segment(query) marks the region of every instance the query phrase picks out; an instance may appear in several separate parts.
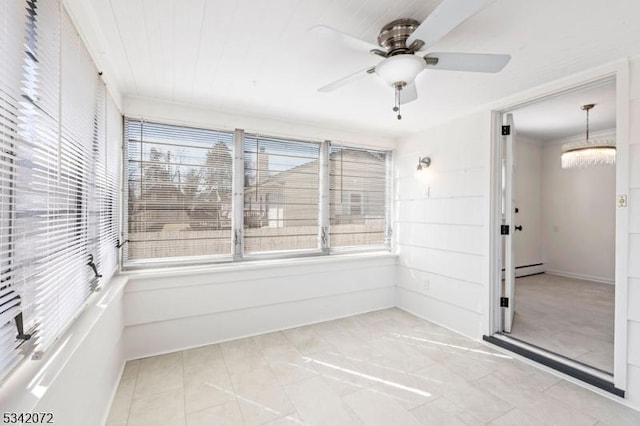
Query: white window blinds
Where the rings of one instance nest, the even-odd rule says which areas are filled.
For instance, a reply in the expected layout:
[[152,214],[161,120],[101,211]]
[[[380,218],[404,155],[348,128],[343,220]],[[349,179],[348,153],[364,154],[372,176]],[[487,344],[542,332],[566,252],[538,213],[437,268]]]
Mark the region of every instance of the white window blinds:
[[[118,111],[109,98],[94,66],[71,21],[58,0],[3,1],[0,7],[2,19],[0,53],[2,71],[0,75],[0,206],[2,265],[0,284],[0,377],[4,376],[29,349],[41,352],[49,348],[72,321],[84,304],[92,288],[109,278],[115,267],[117,223],[113,217],[113,204],[103,200],[117,200],[118,168],[106,153],[106,109]],[[99,281],[89,264],[93,255],[103,278]],[[29,346],[22,343],[30,335]],[[103,227],[112,233],[101,234]],[[109,263],[109,269],[100,268]]]
[[389,196],[388,152],[355,148],[331,144],[329,160],[330,170],[330,244],[332,248],[356,246],[381,246],[385,244],[386,220],[388,216],[387,207],[390,203]]
[[19,343],[16,339],[16,328],[14,320],[21,312],[21,299],[23,280],[18,275],[15,253],[16,230],[14,225],[15,221],[15,201],[16,169],[17,165],[16,148],[19,128],[18,113],[21,94],[20,88],[22,76],[21,72],[24,55],[23,40],[25,36],[26,24],[26,16],[23,3],[15,1],[2,1],[0,5],[0,183],[0,251],[1,258],[0,267],[0,378],[20,360],[21,356],[17,348]]
[[319,205],[319,166],[320,144],[311,142],[278,139],[246,134],[244,142],[244,248],[246,253],[319,249],[318,231]]
[[186,261],[207,261],[193,257],[218,255],[217,260],[232,260],[328,254],[335,248],[341,250],[388,249],[390,245],[391,167],[391,152],[321,142],[287,139],[246,133],[240,129],[233,133],[146,122],[126,117],[127,161],[128,236],[127,240],[128,266],[136,267],[153,260],[164,260],[176,264]]
[[130,261],[135,260],[203,256],[231,256],[233,133],[147,122],[127,118],[125,135],[128,164],[128,242],[126,246],[126,258]]

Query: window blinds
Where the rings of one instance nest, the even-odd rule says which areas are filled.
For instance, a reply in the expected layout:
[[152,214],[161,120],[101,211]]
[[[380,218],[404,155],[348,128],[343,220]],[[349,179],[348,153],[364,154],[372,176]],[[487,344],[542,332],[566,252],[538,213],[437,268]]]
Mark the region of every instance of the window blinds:
[[389,192],[388,183],[390,179],[387,175],[387,160],[388,152],[355,148],[332,144],[330,148],[329,165],[330,185],[330,244],[331,248],[354,246],[372,246],[385,244],[385,223]]
[[156,258],[206,256],[231,256],[232,183],[233,155],[233,133],[219,131],[147,122],[127,118],[125,135],[128,164],[128,210],[128,243],[126,247],[126,257],[129,261]]
[[245,253],[318,249],[319,169],[320,144],[311,142],[278,139],[246,134],[244,142],[245,181],[244,198],[244,243]]
[[19,129],[18,112],[20,100],[21,68],[23,61],[22,41],[25,35],[26,23],[26,16],[23,3],[3,0],[0,4],[0,257],[0,378],[18,362],[21,356],[17,349],[15,318],[21,311],[20,306],[23,282],[16,274],[15,243],[16,233],[14,226],[15,216],[15,173],[17,165],[16,144]]
[[[38,215],[38,233],[34,240],[38,242],[38,256],[35,260],[38,272],[35,278],[36,320],[39,324],[36,343],[38,351],[45,350],[69,322],[90,293],[91,270],[87,265],[89,255],[95,251],[94,242],[89,240],[89,195],[93,189],[92,169],[95,165],[92,153],[96,108],[96,93],[97,73],[68,16],[63,13],[61,25],[61,74],[59,91],[61,95],[60,130],[57,140],[46,146],[46,167],[36,168],[37,178],[41,185],[38,192],[43,199],[44,211]],[[34,144],[39,142],[36,137]]]
[[[82,308],[93,284],[99,284],[88,264],[91,255],[98,256],[113,270],[117,252],[114,240],[117,233],[117,220],[106,224],[113,215],[113,205],[102,200],[117,200],[118,168],[106,154],[106,110],[114,108],[93,64],[72,23],[58,0],[3,1],[0,7],[3,24],[0,30],[0,160],[0,249],[2,253],[0,287],[0,377],[5,376],[30,347],[39,353],[50,347]],[[17,339],[19,325],[24,325],[23,332],[31,334],[30,345],[21,345],[22,339]],[[101,227],[111,231],[103,236]],[[110,275],[105,271],[103,282]]]
[[[18,113],[19,130],[16,142],[16,158],[14,204],[15,222],[11,225],[15,231],[13,274],[22,281],[21,304],[25,333],[37,325],[40,332],[41,317],[46,310],[54,311],[56,307],[39,305],[46,292],[46,275],[50,270],[50,248],[46,246],[59,231],[54,228],[49,231],[49,204],[59,199],[56,193],[49,194],[51,183],[57,176],[58,141],[60,108],[59,104],[60,74],[60,18],[59,5],[55,0],[22,3],[23,11],[26,15],[26,27],[22,29],[25,43],[16,47],[22,48],[22,79],[20,88],[21,96]],[[42,349],[45,343],[40,333],[32,340]]]
[[389,247],[391,184],[390,152],[349,146],[279,138],[246,133],[240,129],[235,134],[156,123],[150,123],[126,117],[125,129],[128,182],[127,188],[128,266],[136,266],[135,261],[171,258],[178,263],[196,256],[217,255],[223,260],[330,253],[331,249],[383,249]]

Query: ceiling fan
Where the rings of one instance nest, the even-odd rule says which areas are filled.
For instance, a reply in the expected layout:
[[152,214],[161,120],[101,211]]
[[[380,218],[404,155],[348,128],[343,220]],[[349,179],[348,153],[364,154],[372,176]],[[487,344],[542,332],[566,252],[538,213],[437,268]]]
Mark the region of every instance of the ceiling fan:
[[319,25],[311,28],[310,31],[324,38],[334,40],[357,50],[365,50],[385,58],[376,65],[363,69],[318,89],[321,92],[329,92],[370,74],[375,74],[395,89],[395,104],[392,111],[397,112],[398,121],[402,118],[399,106],[414,101],[418,96],[415,83],[416,78],[424,69],[482,72],[493,73],[501,71],[511,59],[510,55],[500,54],[454,53],[438,53],[432,52],[421,56],[424,51],[464,21],[478,12],[492,0],[443,0],[441,4],[421,23],[413,19],[406,18],[394,20],[383,27],[378,36],[379,47],[327,26]]

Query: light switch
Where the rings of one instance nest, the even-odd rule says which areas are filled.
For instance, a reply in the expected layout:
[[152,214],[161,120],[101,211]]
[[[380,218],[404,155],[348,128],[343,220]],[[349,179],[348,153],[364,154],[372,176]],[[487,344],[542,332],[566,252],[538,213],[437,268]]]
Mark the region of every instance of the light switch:
[[618,195],[617,206],[621,208],[623,207],[627,207],[627,195]]

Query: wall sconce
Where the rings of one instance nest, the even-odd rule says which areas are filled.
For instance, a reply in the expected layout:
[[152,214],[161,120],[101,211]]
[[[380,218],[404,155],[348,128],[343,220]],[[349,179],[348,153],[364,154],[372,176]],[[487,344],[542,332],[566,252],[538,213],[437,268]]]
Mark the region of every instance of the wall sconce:
[[427,168],[431,165],[431,161],[430,157],[419,157],[418,164],[415,172],[416,176],[423,184],[427,186],[425,195],[430,199],[430,188],[429,183],[430,180],[429,173],[427,173]]
[[427,168],[430,166],[431,162],[431,161],[430,157],[419,157],[419,160],[416,171],[419,172],[420,172],[424,169],[422,168]]

